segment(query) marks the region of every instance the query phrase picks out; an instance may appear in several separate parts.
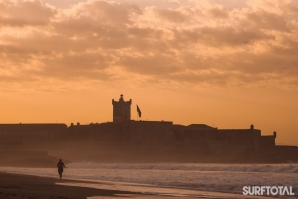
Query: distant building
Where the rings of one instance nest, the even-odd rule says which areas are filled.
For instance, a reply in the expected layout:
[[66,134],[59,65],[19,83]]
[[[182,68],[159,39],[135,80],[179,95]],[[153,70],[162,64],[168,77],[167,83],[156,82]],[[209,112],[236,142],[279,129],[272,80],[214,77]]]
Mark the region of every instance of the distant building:
[[129,101],[124,101],[123,95],[121,93],[119,101],[112,100],[113,108],[113,122],[121,122],[130,121],[131,117],[131,106],[132,102],[131,98]]

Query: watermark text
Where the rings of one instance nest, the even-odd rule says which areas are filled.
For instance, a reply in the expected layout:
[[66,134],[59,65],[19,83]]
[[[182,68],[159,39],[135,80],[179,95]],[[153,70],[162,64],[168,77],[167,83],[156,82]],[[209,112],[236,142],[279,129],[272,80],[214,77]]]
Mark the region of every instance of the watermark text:
[[243,189],[243,195],[295,195],[295,193],[293,191],[292,186],[256,186],[244,186]]

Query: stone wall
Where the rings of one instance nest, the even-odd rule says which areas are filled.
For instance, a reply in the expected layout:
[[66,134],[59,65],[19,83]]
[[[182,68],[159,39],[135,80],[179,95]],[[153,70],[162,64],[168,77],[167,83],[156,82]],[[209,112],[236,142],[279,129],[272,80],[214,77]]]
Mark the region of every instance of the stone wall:
[[131,121],[130,120],[128,129],[129,133],[129,141],[136,144],[141,144],[141,143],[145,144],[156,145],[164,145],[171,144],[173,145],[175,141],[175,138],[172,126],[173,126],[173,122],[157,121]]

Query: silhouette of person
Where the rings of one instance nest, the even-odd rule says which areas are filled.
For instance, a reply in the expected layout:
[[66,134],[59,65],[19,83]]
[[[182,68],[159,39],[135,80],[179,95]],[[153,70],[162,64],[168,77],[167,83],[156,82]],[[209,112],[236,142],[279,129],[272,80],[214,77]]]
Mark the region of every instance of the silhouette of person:
[[62,177],[63,169],[65,166],[63,162],[62,163],[62,159],[60,159],[60,160],[57,164],[58,172],[60,176],[60,180]]

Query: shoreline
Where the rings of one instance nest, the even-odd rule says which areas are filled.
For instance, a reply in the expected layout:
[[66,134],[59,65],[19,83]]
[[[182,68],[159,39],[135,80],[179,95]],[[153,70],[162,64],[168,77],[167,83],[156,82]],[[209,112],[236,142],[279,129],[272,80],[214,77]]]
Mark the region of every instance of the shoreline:
[[243,198],[244,199],[250,198],[259,199],[266,199],[266,196],[258,197],[260,196],[245,196],[238,193],[233,193],[213,191],[193,190],[183,189],[172,187],[156,187],[151,185],[120,182],[105,181],[78,179],[62,179],[45,176],[39,176],[23,174],[19,174],[0,172],[0,198],[11,199],[98,199],[129,198],[143,198],[147,199],[158,198],[174,198],[178,199],[193,198],[211,199],[212,198],[235,199]]
[[141,193],[136,192],[124,191],[90,188],[86,187],[77,187],[58,185],[55,183],[66,183],[79,182],[76,180],[62,179],[47,177],[42,177],[29,175],[15,174],[0,172],[0,198],[11,199],[68,199],[81,199],[89,197],[98,197],[102,196],[115,198],[126,195],[136,196],[145,195]]

